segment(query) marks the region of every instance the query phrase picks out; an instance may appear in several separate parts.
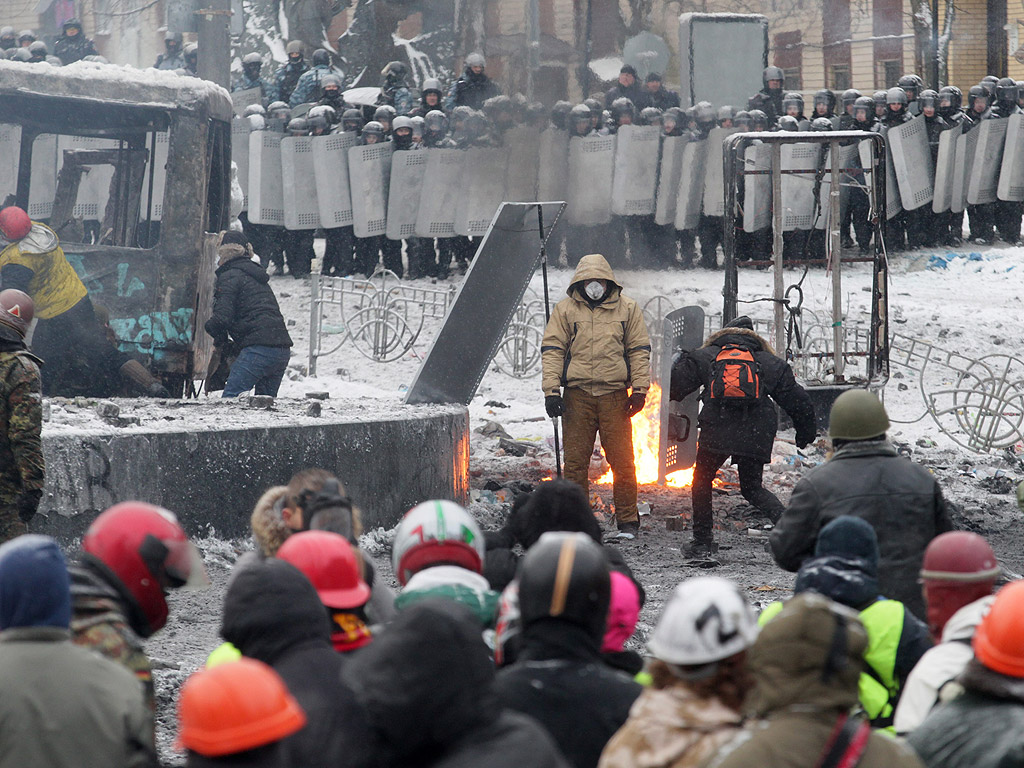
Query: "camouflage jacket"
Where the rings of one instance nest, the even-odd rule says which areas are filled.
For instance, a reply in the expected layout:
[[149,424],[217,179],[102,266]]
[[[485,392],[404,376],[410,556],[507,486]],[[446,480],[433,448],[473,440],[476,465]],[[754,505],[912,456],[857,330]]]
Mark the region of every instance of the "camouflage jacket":
[[42,489],[44,482],[44,461],[41,442],[42,403],[39,365],[40,361],[28,352],[21,351],[0,351],[0,457],[0,504],[11,502],[24,492]]

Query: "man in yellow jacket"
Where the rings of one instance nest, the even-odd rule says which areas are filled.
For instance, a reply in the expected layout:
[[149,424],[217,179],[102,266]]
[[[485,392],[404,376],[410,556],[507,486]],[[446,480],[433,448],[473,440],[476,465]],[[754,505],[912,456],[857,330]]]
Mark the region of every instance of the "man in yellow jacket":
[[589,491],[588,470],[597,432],[614,477],[613,497],[619,531],[638,533],[637,486],[629,419],[643,408],[650,381],[650,340],[640,306],[624,294],[604,256],[591,253],[580,260],[564,298],[554,307],[542,341],[542,382],[546,411],[553,418],[563,416],[565,459],[564,476]]

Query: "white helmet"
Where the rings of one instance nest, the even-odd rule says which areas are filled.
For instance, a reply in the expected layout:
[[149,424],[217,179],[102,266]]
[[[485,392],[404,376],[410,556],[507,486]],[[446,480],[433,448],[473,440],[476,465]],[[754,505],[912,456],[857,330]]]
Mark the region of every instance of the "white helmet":
[[409,511],[398,526],[392,549],[392,563],[395,575],[400,584],[404,586],[412,575],[427,567],[444,564],[456,565],[482,574],[485,551],[485,543],[479,527],[470,514],[461,506],[451,501],[443,500],[432,500],[418,504]]
[[709,664],[729,657],[750,647],[758,635],[757,619],[752,608],[734,583],[722,577],[700,577],[686,580],[678,585],[666,605],[647,645],[649,652],[656,658],[671,665],[692,666]]

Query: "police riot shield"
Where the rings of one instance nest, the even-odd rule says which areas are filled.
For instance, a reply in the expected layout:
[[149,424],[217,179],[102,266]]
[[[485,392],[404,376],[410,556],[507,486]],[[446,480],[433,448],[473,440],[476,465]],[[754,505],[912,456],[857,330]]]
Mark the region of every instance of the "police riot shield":
[[[248,119],[234,118],[231,122],[231,158],[237,168],[237,178],[243,193],[243,200],[242,211],[248,211],[248,174],[249,166],[248,161],[250,125]],[[148,190],[148,184],[144,189],[144,197]],[[147,148],[149,148],[147,139]]]
[[396,151],[392,157],[390,177],[386,236],[393,240],[399,240],[415,236],[415,229],[427,160],[427,150]]
[[415,227],[416,236],[428,238],[446,238],[455,236],[455,221],[458,202],[463,195],[461,180],[467,152],[455,149],[426,149],[427,161]]
[[286,230],[306,230],[315,229],[320,226],[319,210],[316,191],[314,164],[311,144],[312,136],[283,138],[281,144],[282,180],[284,195],[284,216]]
[[[859,155],[857,145],[839,146],[838,156],[839,160],[840,212],[841,221],[845,216],[845,212],[849,204],[851,187],[863,185],[863,176],[860,170]],[[818,231],[828,229],[831,206],[831,147],[825,151],[825,172],[821,179],[819,199],[819,214],[816,220],[815,227]]]
[[674,225],[677,230],[695,230],[699,222],[704,184],[705,167],[707,158],[707,140],[686,143],[684,150],[676,204],[676,215]]
[[788,173],[783,173],[781,179],[781,190],[783,213],[783,231],[804,230],[811,230],[815,223],[816,207],[814,193],[815,182],[818,171],[823,162],[824,149],[820,144],[800,143],[782,145],[781,150],[781,170]]
[[[769,227],[771,223],[771,175],[766,173],[756,175],[750,174],[744,176],[743,191],[743,230],[751,234]],[[764,172],[771,170],[772,145],[757,143],[746,147],[744,154],[744,171]]]
[[613,181],[616,136],[572,137],[569,148],[569,178],[566,215],[568,223],[574,225],[595,225],[608,223],[611,218],[611,197]]
[[960,134],[955,130],[946,130],[940,134],[935,169],[932,206],[933,213],[941,213],[949,210],[951,205],[956,151],[956,139]]
[[1006,135],[997,191],[998,199],[1006,201],[1024,201],[1024,114],[1019,113],[1010,116],[1007,121]]
[[565,200],[567,196],[569,169],[569,132],[549,126],[541,134],[539,140],[538,200],[543,201]]
[[662,141],[661,156],[659,166],[658,181],[655,204],[655,223],[659,225],[666,225],[673,224],[675,220],[680,175],[682,170],[682,160],[687,140],[686,136],[665,137]]
[[703,211],[706,216],[724,216],[724,195],[723,142],[726,137],[736,132],[736,128],[715,128],[710,131],[707,141],[707,154],[705,167],[703,197]]
[[617,134],[612,189],[612,213],[616,215],[647,215],[654,214],[659,155],[660,129],[655,126],[645,126],[625,125],[620,128]]
[[459,196],[455,220],[455,233],[462,236],[481,236],[486,233],[497,209],[503,200],[507,152],[504,148],[486,148],[480,147],[467,150],[461,185],[462,194]]
[[233,108],[235,115],[241,116],[246,108],[249,106],[262,103],[262,89],[258,86],[252,88],[235,91],[231,93],[231,97]]
[[362,238],[386,234],[387,214],[387,206],[393,145],[389,142],[369,145],[354,146],[349,149],[349,172],[353,211],[354,236]]
[[[88,172],[82,177],[72,211],[72,216],[88,221],[99,221],[103,219],[110,191],[110,184],[114,175],[114,166],[107,163],[88,165]],[[58,176],[63,165],[65,151],[86,150],[105,150],[118,148],[119,142],[115,140],[81,136],[60,135],[57,145],[58,154],[57,163]]]
[[[162,214],[169,144],[169,133],[164,131],[148,135],[146,143],[147,152],[152,153],[153,159],[152,208],[149,207],[149,182],[143,184],[140,219],[147,219],[147,213],[152,221],[161,221]],[[240,154],[237,161],[239,182],[242,186],[245,205],[242,210],[247,210],[248,166],[248,130],[240,143],[244,148],[244,155]],[[154,153],[152,138],[154,134],[156,139]],[[234,161],[234,137],[232,147],[232,157]]]
[[662,345],[660,378],[662,391],[660,410],[659,482],[663,482],[670,473],[693,466],[696,458],[699,405],[699,391],[694,391],[681,401],[669,400],[672,364],[681,351],[697,349],[703,343],[705,320],[704,310],[698,306],[688,306],[668,313],[663,324],[664,334]]
[[56,188],[56,181],[58,164],[57,139],[56,134],[40,134],[34,138],[32,149],[32,161],[30,173],[30,182],[28,214],[32,220],[47,219],[51,216]]
[[998,178],[1002,160],[1004,142],[1008,126],[1008,119],[983,120],[978,128],[979,136],[968,184],[967,204],[976,205],[994,202],[997,198]]
[[20,159],[21,125],[0,123],[0,203],[10,195],[16,194],[18,170]]
[[[902,211],[902,206],[899,194],[899,189],[895,177],[891,155],[887,148],[885,155],[885,162],[886,176],[885,181],[886,203],[886,220],[892,219]],[[864,140],[859,143],[859,151],[862,167],[868,169],[872,167],[873,143],[869,140]],[[870,170],[865,170],[865,177],[869,186],[872,184]]]
[[892,159],[902,204],[905,210],[915,210],[931,202],[933,198],[934,171],[928,139],[926,123],[924,115],[920,115],[900,125],[890,127],[887,133],[888,153]]
[[353,131],[333,134],[311,137],[318,210],[322,226],[327,230],[353,225],[353,211],[349,177],[348,152],[356,144],[357,136]]
[[980,130],[976,127],[957,137],[956,144],[956,154],[954,164],[954,174],[950,210],[955,213],[960,213],[965,210],[967,202],[967,189],[973,166]]
[[283,135],[267,131],[259,131],[250,135],[249,154],[249,219],[250,223],[282,226],[284,222],[283,188],[281,170],[280,147]]
[[540,133],[535,127],[521,124],[506,131],[503,138],[507,154],[504,200],[516,202],[530,202],[538,200],[537,191],[540,158],[538,151]]

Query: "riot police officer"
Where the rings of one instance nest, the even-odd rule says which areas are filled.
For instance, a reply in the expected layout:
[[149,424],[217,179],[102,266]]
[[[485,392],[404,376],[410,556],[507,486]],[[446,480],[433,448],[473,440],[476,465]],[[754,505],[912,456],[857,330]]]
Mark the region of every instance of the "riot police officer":
[[766,114],[769,125],[773,125],[784,112],[782,103],[784,76],[783,70],[775,65],[764,68],[762,77],[763,89],[748,100],[748,110],[758,109]]

